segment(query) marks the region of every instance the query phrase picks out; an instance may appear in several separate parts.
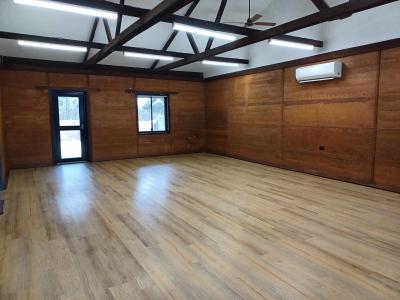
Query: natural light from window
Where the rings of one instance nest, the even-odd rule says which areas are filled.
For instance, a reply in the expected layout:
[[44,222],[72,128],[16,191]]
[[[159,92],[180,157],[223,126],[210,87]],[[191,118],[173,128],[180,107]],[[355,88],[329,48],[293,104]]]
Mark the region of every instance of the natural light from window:
[[145,95],[137,97],[138,123],[138,128],[140,133],[149,133],[156,132],[154,133],[166,132],[168,131],[167,122],[167,104],[168,98],[165,96],[150,96]]

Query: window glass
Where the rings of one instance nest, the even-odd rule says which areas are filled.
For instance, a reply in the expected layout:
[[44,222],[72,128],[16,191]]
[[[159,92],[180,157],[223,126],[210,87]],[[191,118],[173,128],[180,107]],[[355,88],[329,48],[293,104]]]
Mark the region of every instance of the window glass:
[[166,113],[165,106],[165,98],[163,97],[153,97],[152,102],[152,110],[153,118],[152,116],[153,126],[153,131],[165,131],[166,129],[166,120],[165,111]]
[[63,159],[78,158],[82,156],[81,132],[80,130],[79,130],[67,130],[63,131],[60,131],[61,157]]
[[138,124],[139,132],[149,132],[152,130],[151,121],[152,123],[151,112],[151,98],[149,97],[138,97],[137,101],[138,117]]
[[137,98],[137,107],[138,127],[139,133],[149,133],[154,132],[158,133],[163,132],[168,132],[168,97],[164,96],[139,95]]
[[58,99],[59,121],[59,125],[62,126],[79,126],[80,124],[80,118],[79,111],[80,113],[79,102],[79,97],[69,97],[59,96]]

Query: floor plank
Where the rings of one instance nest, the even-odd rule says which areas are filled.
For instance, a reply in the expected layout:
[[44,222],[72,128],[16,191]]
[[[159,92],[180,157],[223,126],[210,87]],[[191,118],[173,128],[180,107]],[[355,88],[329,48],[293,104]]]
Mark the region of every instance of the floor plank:
[[210,154],[194,154],[94,163],[71,164],[45,168],[13,170],[10,175],[8,189],[3,193],[6,200],[5,214],[0,217],[0,299],[317,299],[400,299],[400,194],[274,168]]

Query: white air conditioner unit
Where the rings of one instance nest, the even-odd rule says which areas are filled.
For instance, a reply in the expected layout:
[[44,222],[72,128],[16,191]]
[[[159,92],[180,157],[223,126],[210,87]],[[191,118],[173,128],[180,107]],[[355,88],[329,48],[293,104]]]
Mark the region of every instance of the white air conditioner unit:
[[299,83],[315,82],[318,81],[331,80],[342,77],[342,61],[334,61],[326,63],[314,65],[298,68],[296,70],[296,78]]

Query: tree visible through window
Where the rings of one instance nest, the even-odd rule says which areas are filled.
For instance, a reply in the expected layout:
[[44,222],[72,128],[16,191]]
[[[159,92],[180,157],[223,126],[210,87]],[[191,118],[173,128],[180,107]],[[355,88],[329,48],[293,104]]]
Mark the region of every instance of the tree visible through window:
[[80,113],[79,102],[79,98],[77,97],[73,97],[59,96],[58,98],[58,102],[59,118],[60,126],[79,126],[80,124],[80,118],[79,111]]
[[138,95],[137,98],[138,125],[138,133],[157,133],[168,132],[168,96],[144,95]]

